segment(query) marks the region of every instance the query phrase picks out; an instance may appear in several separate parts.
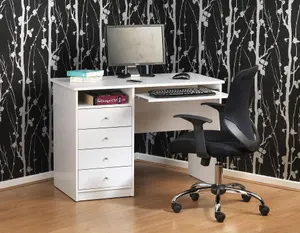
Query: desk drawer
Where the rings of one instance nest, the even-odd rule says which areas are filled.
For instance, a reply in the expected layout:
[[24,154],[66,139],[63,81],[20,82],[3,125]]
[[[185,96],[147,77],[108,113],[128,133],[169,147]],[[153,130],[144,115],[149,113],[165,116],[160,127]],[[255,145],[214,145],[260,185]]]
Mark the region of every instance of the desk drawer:
[[108,147],[120,147],[131,146],[132,140],[132,128],[130,127],[121,127],[119,128],[115,128],[97,129],[79,130],[79,137],[78,135],[79,143],[79,149],[92,149]]
[[132,118],[131,107],[109,107],[111,108],[91,109],[83,109],[79,110],[78,117],[78,128],[80,129],[99,128],[112,127],[131,126],[132,124]]
[[132,185],[132,167],[123,167],[121,168],[111,168],[99,169],[83,170],[79,171],[79,190],[88,189],[111,188],[116,187],[120,188],[123,187],[131,187]]
[[79,153],[79,169],[103,168],[107,167],[111,167],[130,166],[132,163],[132,148],[130,147],[123,147],[119,148],[110,148],[100,149],[84,150],[80,150]]

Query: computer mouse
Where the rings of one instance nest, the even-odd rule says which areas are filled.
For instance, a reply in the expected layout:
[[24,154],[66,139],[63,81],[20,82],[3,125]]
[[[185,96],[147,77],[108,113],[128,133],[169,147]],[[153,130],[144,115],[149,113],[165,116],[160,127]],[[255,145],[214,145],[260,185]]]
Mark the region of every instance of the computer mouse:
[[188,73],[182,72],[183,73],[179,73],[173,76],[172,78],[174,79],[189,80],[190,79],[190,75]]

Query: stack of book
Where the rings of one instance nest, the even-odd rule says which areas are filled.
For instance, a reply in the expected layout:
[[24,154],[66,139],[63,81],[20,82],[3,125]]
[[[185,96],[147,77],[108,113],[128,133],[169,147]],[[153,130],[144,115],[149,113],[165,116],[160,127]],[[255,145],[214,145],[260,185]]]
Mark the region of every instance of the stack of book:
[[104,75],[104,71],[102,70],[90,70],[87,69],[83,70],[73,70],[67,71],[67,75],[69,78],[71,83],[72,82],[96,82],[102,80],[102,79]]

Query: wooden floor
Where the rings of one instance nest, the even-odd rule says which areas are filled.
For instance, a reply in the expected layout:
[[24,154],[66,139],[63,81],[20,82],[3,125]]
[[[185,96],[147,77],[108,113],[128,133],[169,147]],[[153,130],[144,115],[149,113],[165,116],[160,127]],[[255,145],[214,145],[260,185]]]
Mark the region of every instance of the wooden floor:
[[138,162],[135,170],[136,184],[136,196],[132,198],[126,198],[80,202],[76,203],[53,187],[52,181],[45,182],[0,192],[0,232],[7,233],[13,232],[30,233],[45,233],[49,232],[58,233],[116,233],[135,232],[148,233],[153,232],[157,233],[176,232],[180,233],[201,232],[228,232],[232,233],[285,232],[300,232],[300,192],[282,190],[244,182],[248,189],[261,195],[271,209],[269,216],[265,217],[259,214],[258,203],[254,198],[248,203],[240,202],[240,195],[226,194],[222,198],[222,211],[228,216],[223,223],[216,222],[214,216],[214,196],[208,192],[204,193],[197,202],[192,202],[188,196],[180,199],[183,209],[178,215],[170,209],[170,201],[175,194],[184,190],[197,180],[182,172],[149,164]]

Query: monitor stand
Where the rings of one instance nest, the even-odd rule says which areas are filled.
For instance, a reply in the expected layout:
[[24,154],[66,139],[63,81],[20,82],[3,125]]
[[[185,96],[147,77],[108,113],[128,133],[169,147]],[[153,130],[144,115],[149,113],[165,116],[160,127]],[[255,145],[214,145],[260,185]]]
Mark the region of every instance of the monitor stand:
[[117,77],[120,78],[130,78],[128,77],[140,78],[140,74],[136,66],[127,66],[127,74],[126,72],[126,68],[125,70],[125,74],[121,74]]
[[[141,70],[140,76],[143,77],[155,77],[155,76],[152,72],[152,67],[151,69],[150,65],[148,65],[148,69],[147,68],[145,74],[144,72],[143,74]],[[148,74],[146,73],[147,71],[148,70],[151,72]]]
[[153,74],[149,74],[143,73],[145,74],[140,74],[140,77],[154,77],[156,76],[152,73]]
[[[145,74],[140,74],[140,73],[136,66],[128,66],[127,69],[127,73],[123,74],[121,74],[117,77],[120,78],[129,78],[131,77],[137,79],[141,77],[154,77],[156,76],[152,73],[148,74],[144,73]],[[126,68],[125,71],[126,73]]]

